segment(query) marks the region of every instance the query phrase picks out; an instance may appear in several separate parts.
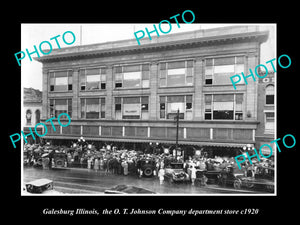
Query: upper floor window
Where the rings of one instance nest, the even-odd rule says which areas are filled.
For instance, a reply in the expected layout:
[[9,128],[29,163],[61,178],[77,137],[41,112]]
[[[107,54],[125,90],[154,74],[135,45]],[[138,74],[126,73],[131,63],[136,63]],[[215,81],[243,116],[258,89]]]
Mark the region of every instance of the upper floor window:
[[160,83],[160,87],[167,87],[182,86],[186,86],[193,85],[193,75],[194,61],[192,60],[188,60],[186,61],[165,62],[160,62],[159,73]]
[[149,97],[147,96],[139,96],[137,97],[116,97],[115,100],[115,118],[118,119],[148,119],[149,117]]
[[132,65],[120,66],[114,67],[115,87],[116,88],[149,88],[149,83],[150,71],[149,64],[144,64],[140,65]]
[[87,90],[85,91],[94,90],[102,90],[106,89],[106,69],[104,68],[90,68],[88,69],[80,69],[80,90],[82,91]]
[[[232,84],[231,83],[230,77],[236,74],[241,74],[239,73],[244,72],[244,56],[235,56],[237,57],[231,56],[233,57],[225,57],[206,59],[205,62],[205,84],[214,85]],[[244,82],[242,78],[240,84]]]
[[81,98],[81,118],[92,119],[106,118],[105,117],[105,98]]
[[63,71],[58,71],[50,72],[50,91],[72,91],[72,79],[73,71],[71,70],[67,70]]
[[242,120],[243,118],[243,94],[209,94],[205,95],[205,120]]
[[174,95],[170,96],[160,96],[160,119],[174,119],[177,114],[178,110],[179,110],[179,118],[182,119],[191,120],[192,118],[192,95]]
[[29,108],[26,112],[26,125],[31,125],[31,123],[32,113],[30,109]]
[[265,93],[266,95],[266,104],[269,105],[273,105],[274,103],[274,85],[268,85],[267,84]]
[[[72,99],[50,99],[50,117],[56,117],[56,118],[62,113],[67,113],[72,119]],[[63,115],[59,118],[63,119],[67,119],[67,116]]]

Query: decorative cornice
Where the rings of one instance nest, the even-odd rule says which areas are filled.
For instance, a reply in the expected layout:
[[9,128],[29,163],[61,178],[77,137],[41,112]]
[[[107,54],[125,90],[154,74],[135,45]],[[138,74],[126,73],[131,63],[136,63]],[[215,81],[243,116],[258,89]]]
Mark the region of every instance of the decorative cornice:
[[214,45],[224,44],[253,41],[262,42],[266,41],[268,36],[268,31],[261,32],[250,32],[234,34],[222,35],[206,37],[194,38],[172,41],[157,43],[153,43],[141,45],[131,45],[123,47],[109,48],[98,50],[79,51],[79,49],[85,46],[79,46],[73,47],[75,51],[69,51],[65,53],[61,52],[57,49],[57,54],[52,54],[38,58],[35,58],[35,60],[43,63],[47,62],[51,62],[67,60],[75,60],[91,58],[99,57],[103,57],[128,54],[136,54],[144,52],[148,52],[179,49],[191,48]]

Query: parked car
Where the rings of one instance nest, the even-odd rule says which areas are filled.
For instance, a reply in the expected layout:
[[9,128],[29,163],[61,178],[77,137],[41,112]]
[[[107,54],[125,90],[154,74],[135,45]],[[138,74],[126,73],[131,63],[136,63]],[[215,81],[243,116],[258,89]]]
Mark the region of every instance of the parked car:
[[219,184],[223,185],[232,185],[236,189],[246,188],[247,189],[257,189],[270,192],[274,192],[274,169],[272,168],[260,168],[262,169],[258,173],[253,176],[248,173],[245,177],[245,174],[241,173],[234,173],[233,171],[233,167],[229,166],[224,169],[221,173],[219,180]]
[[147,189],[134,186],[130,185],[117,185],[113,187],[104,191],[105,194],[156,194],[156,193]]
[[57,153],[56,151],[54,154],[53,152],[52,164],[52,168],[63,168],[67,167],[67,154],[62,152]]
[[190,181],[189,176],[185,171],[184,173],[183,164],[184,163],[179,163],[174,162],[170,163],[168,167],[165,168],[165,173],[164,177],[167,181],[172,182],[185,182]]
[[138,164],[138,168],[140,168],[142,170],[143,174],[143,176],[148,177],[152,177],[154,174],[155,167],[156,165],[155,160],[154,160],[150,158],[143,158],[145,159],[140,159],[137,164]]

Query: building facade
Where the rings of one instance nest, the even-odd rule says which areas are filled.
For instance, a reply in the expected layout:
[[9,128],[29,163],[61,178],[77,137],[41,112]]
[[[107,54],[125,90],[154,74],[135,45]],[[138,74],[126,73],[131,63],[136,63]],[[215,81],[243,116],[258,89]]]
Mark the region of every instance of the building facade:
[[[36,124],[40,123],[41,119],[42,109],[42,92],[39,90],[31,88],[24,88],[23,91],[23,112],[22,116],[23,122],[23,130],[24,134],[29,134],[30,132],[30,128],[33,132]],[[39,136],[35,136],[35,141],[31,135],[26,138],[27,142],[31,144],[40,142]],[[41,127],[37,127],[37,131],[42,134],[42,129]]]
[[[265,144],[271,145],[272,149],[276,149],[276,143],[270,144],[270,142],[276,139],[275,136],[275,123],[276,119],[275,114],[275,105],[276,101],[275,94],[275,76],[273,71],[269,71],[267,77],[258,80],[258,99],[260,100],[258,103],[258,119],[259,123],[257,128],[256,137],[256,144],[257,148]],[[270,149],[265,145],[262,149],[263,154],[267,156],[270,154]],[[264,72],[260,75],[263,76]]]
[[235,91],[229,77],[242,72],[248,75],[249,69],[253,69],[259,64],[260,52],[260,44],[268,39],[268,32],[259,31],[257,26],[233,26],[231,27],[210,29],[174,34],[142,40],[140,46],[134,39],[53,50],[51,54],[35,59],[43,63],[43,99],[42,122],[63,112],[68,113],[72,119],[71,124],[67,127],[60,127],[55,120],[55,132],[49,122],[46,140],[76,140],[82,135],[87,141],[113,143],[155,143],[159,145],[169,145],[175,144],[176,134],[176,124],[174,119],[179,109],[178,144],[182,146],[196,146],[210,152],[232,152],[235,156],[237,150],[247,145],[255,146],[256,140],[256,133],[259,125],[258,104],[258,82],[238,83]]

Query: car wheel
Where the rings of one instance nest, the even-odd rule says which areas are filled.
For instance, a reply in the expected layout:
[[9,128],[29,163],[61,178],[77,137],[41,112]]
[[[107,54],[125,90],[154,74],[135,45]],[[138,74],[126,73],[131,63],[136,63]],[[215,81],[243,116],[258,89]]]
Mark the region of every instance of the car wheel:
[[235,189],[240,189],[242,185],[242,183],[240,179],[238,179],[234,181],[234,185],[233,183]]
[[64,165],[64,161],[62,160],[56,160],[55,163],[55,165],[59,167],[63,167]]
[[144,173],[144,175],[148,177],[153,175],[153,171],[152,168],[148,167],[149,168],[145,168]]

